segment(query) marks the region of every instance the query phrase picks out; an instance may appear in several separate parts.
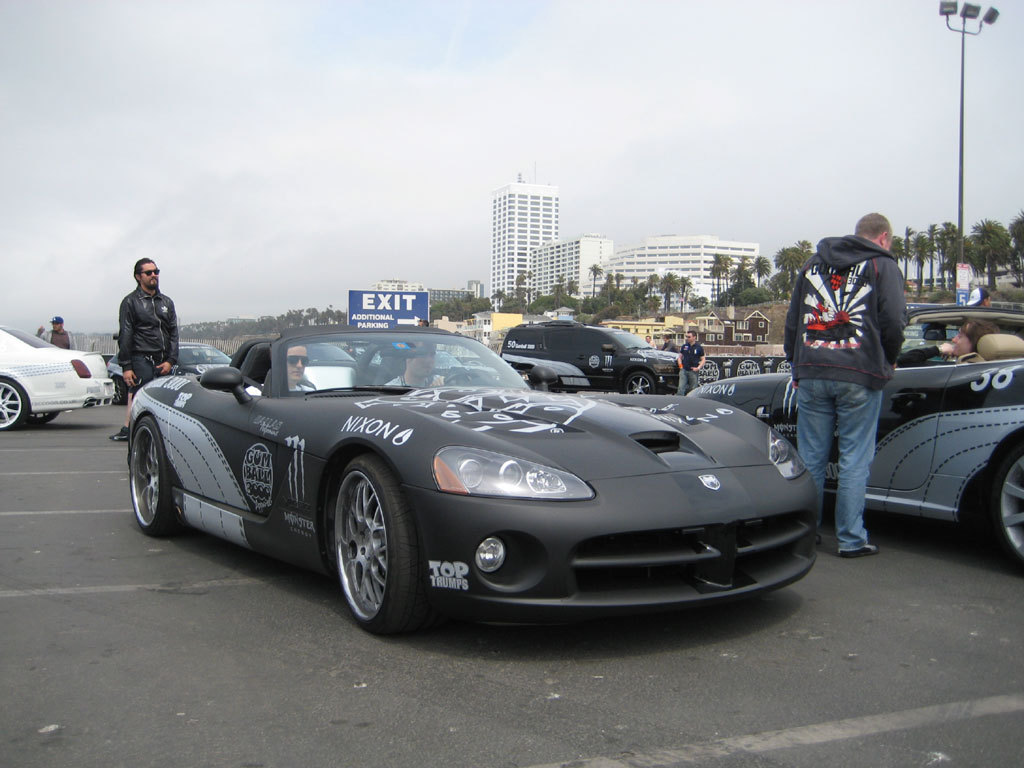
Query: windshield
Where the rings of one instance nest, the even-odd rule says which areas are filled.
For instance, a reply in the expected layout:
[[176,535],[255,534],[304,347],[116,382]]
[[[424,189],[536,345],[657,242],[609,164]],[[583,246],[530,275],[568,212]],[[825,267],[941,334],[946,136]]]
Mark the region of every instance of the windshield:
[[215,364],[230,364],[230,357],[214,347],[210,346],[183,346],[179,347],[178,363],[184,365]]
[[627,349],[644,349],[653,348],[645,340],[635,335],[628,332],[616,329],[609,329],[617,341],[623,345]]
[[43,339],[13,328],[4,328],[3,331],[22,342],[34,348],[57,348]]
[[481,344],[469,338],[449,334],[388,332],[356,332],[290,339],[282,353],[288,391],[303,392],[360,387],[406,387],[421,388],[445,386],[474,387],[528,388],[521,375],[496,354]]

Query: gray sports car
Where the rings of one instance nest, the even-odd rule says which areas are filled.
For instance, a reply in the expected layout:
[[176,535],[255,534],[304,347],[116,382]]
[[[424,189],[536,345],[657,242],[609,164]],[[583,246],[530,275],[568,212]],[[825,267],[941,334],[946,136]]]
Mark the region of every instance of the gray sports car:
[[200,379],[173,375],[148,383],[133,400],[129,458],[131,497],[138,525],[148,535],[167,535],[186,525],[301,566],[337,576],[355,621],[373,633],[403,632],[426,626],[441,616],[500,622],[556,622],[667,609],[743,597],[786,585],[805,575],[814,562],[814,487],[789,442],[738,409],[691,399],[622,395],[583,397],[532,390],[518,372],[484,346],[470,339],[422,327],[382,332],[345,328],[307,328],[290,330],[274,341],[255,341],[238,351],[233,366],[207,370]]
[[[1016,334],[1024,331],[1024,313],[998,309],[947,306],[912,312],[905,349],[938,344],[952,336],[967,317],[989,320],[1006,332],[982,337],[977,350],[986,361],[959,365],[936,359],[918,367],[900,368],[884,389],[875,455],[868,483],[866,507],[870,510],[958,521],[975,514],[986,515],[1004,549],[1024,564],[1024,339]],[[796,443],[796,394],[788,372],[730,378],[701,386],[690,395],[747,411]],[[834,444],[825,490],[834,490],[836,448]]]

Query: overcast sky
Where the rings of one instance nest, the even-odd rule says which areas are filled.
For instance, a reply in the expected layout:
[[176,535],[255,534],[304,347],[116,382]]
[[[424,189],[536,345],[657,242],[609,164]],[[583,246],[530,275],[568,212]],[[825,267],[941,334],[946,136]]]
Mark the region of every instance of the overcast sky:
[[[889,216],[896,230],[956,220],[960,35],[946,31],[936,0],[701,0],[605,2],[590,0],[313,1],[127,0],[0,0],[0,323],[32,330],[59,313],[73,332],[114,329],[119,299],[133,288],[132,263],[145,255],[162,267],[161,288],[175,300],[181,323],[347,305],[347,292],[389,277],[423,282],[427,287],[464,287],[468,278],[489,282],[490,192],[517,177],[560,187],[562,239],[598,232],[625,246],[655,234],[705,234],[758,243],[767,257],[795,241],[849,233],[859,215],[876,209]],[[1024,2],[1001,0],[999,22],[967,40],[965,223],[985,218],[1008,223],[1024,206]]]

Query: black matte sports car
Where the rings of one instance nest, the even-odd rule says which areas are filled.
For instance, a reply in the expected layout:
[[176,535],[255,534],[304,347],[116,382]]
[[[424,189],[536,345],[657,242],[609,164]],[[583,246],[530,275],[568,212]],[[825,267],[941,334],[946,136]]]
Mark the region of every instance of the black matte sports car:
[[[876,452],[868,482],[866,509],[956,521],[978,514],[987,515],[1002,545],[1018,562],[1024,563],[1024,339],[1011,331],[1024,330],[1024,314],[1005,310],[944,306],[911,313],[905,349],[945,342],[968,317],[988,320],[1009,332],[982,337],[977,349],[986,362],[955,364],[936,359],[918,367],[898,368],[884,390],[877,435]],[[789,372],[736,377],[702,385],[689,396],[711,400],[747,411],[796,443],[796,395]],[[835,489],[837,448],[834,443],[826,481],[827,493]]]
[[129,457],[131,496],[137,522],[146,535],[167,535],[187,525],[309,569],[337,575],[354,620],[373,633],[413,631],[446,616],[482,621],[545,623],[668,609],[750,595],[789,584],[805,575],[814,563],[814,487],[790,443],[738,409],[671,397],[617,395],[584,397],[533,390],[511,366],[476,341],[427,328],[375,331],[344,328],[291,329],[275,341],[252,341],[235,355],[235,366],[208,370],[199,378],[172,376],[154,380],[133,401]]

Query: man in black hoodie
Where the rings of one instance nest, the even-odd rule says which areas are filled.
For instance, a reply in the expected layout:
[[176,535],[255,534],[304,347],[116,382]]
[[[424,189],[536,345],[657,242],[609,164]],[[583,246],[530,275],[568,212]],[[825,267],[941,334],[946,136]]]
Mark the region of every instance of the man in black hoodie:
[[834,434],[838,433],[839,453],[835,520],[840,557],[858,557],[876,554],[879,548],[869,543],[863,520],[866,486],[875,445],[882,389],[890,377],[902,344],[905,311],[904,278],[891,252],[892,230],[888,219],[874,212],[858,220],[854,235],[822,239],[814,256],[804,265],[795,283],[785,329],[785,353],[792,367],[793,386],[797,388],[798,418],[797,435],[799,452],[817,485],[820,502]]

